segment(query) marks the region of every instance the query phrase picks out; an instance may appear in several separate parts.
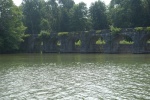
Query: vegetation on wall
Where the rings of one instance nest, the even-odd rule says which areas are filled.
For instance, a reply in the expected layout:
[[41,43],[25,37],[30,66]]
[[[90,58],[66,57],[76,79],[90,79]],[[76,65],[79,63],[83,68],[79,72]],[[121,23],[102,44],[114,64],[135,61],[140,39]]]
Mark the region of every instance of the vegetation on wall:
[[142,27],[138,27],[134,28],[136,30],[134,31],[140,32],[144,30],[144,28]]
[[105,41],[100,39],[96,41],[96,44],[101,45],[101,44],[105,44]]
[[113,27],[115,26],[110,26],[110,30],[113,35],[118,34],[121,32],[121,28]]
[[44,40],[44,39],[48,39],[50,37],[50,33],[47,31],[41,31],[39,35],[38,33],[38,37]]
[[60,32],[59,31],[58,36],[61,36],[68,35],[68,32]]
[[133,42],[131,41],[123,40],[118,43],[120,44],[133,44]]
[[150,34],[150,27],[146,27],[146,31]]

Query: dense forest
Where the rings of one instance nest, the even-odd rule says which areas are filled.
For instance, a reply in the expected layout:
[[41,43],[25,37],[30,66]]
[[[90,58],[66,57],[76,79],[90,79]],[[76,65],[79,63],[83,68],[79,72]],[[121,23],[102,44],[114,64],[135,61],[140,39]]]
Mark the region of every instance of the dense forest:
[[22,4],[19,7],[14,4],[12,0],[0,0],[0,53],[9,53],[14,52],[19,49],[20,45],[20,43],[24,41],[24,38],[30,34],[37,34],[55,32],[60,32],[81,31],[98,30],[107,29],[111,26],[122,28],[123,28],[145,27],[150,26],[150,0],[111,0],[110,4],[106,6],[103,2],[99,0],[91,4],[88,8],[84,2],[80,2],[79,4],[75,4],[74,0],[23,0]]

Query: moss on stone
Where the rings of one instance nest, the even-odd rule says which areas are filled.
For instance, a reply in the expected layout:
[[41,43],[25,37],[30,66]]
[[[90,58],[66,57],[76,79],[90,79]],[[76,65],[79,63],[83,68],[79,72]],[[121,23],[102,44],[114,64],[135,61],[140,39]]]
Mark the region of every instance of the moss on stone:
[[60,32],[59,31],[58,36],[68,35],[69,32]]

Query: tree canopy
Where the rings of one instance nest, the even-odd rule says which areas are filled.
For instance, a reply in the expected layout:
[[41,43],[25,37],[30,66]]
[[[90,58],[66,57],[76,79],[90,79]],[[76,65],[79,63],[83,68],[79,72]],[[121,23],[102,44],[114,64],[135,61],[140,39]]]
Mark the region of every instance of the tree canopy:
[[22,12],[18,7],[13,4],[12,0],[1,0],[0,3],[0,53],[5,53],[14,52],[14,51],[19,49],[19,43],[23,41],[24,33],[25,28],[22,21]]
[[14,5],[13,1],[11,0],[0,0],[0,53],[4,53],[16,51],[18,48],[19,50],[19,44],[23,41],[23,37],[27,34],[38,34],[43,33],[43,32],[48,34],[51,32],[60,32],[79,31],[100,30],[109,28],[109,26],[112,26],[122,28],[127,28],[132,27],[130,28],[139,27],[145,27],[150,26],[150,0],[111,0],[110,4],[106,6],[103,2],[99,0],[92,3],[88,9],[87,5],[83,2],[78,3],[80,4],[75,4],[74,0],[23,0],[22,4],[19,7]]

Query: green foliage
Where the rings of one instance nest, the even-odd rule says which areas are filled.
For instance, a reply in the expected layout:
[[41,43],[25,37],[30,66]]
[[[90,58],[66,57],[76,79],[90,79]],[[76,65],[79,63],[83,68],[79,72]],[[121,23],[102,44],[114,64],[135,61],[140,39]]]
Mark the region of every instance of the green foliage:
[[117,34],[121,32],[121,28],[113,27],[115,26],[110,26],[110,30],[112,34]]
[[96,30],[96,34],[100,34],[101,32],[101,30]]
[[43,0],[23,0],[22,6],[23,16],[24,14],[23,20],[24,24],[27,28],[26,33],[31,34],[39,34],[41,31],[41,26],[40,28],[41,20],[44,14],[42,14],[42,10],[44,6],[43,6],[45,1]]
[[22,13],[21,11],[17,6],[13,5],[13,4],[12,0],[0,0],[0,13],[1,11],[0,20],[0,53],[11,53],[17,50],[19,50],[20,43],[24,41],[23,39],[24,35],[25,37],[24,32],[26,28],[23,24],[22,21]]
[[97,46],[98,45],[105,44],[105,41],[103,40],[98,39],[100,40],[96,41]]
[[92,28],[95,30],[104,29],[108,28],[108,24],[106,12],[106,6],[102,1],[98,0],[99,1],[95,1],[95,2],[91,4],[89,11],[91,19],[92,24]]
[[146,42],[149,44],[150,44],[150,39]]
[[41,30],[46,30],[50,32],[51,30],[50,25],[48,21],[49,20],[43,19],[41,21],[40,28],[41,26]]
[[41,12],[42,12],[42,18],[48,21],[46,22],[48,27],[49,27],[49,30],[52,31],[57,32],[55,31],[60,31],[61,25],[60,27],[61,15],[61,9],[58,5],[57,0],[45,0],[45,2],[42,8],[43,8]]
[[70,12],[70,24],[71,26],[70,27],[71,31],[84,31],[88,29],[87,26],[88,28],[88,23],[87,25],[88,21],[87,17],[88,11],[85,3],[81,2],[82,3],[76,4],[71,8],[69,14]]
[[24,23],[27,27],[26,33],[35,34],[39,34],[41,30],[48,30],[54,32],[63,32],[80,31],[105,29],[108,28],[109,25],[113,25],[115,27],[126,28],[131,27],[135,27],[140,26],[145,27],[150,26],[150,16],[149,12],[150,10],[150,6],[149,8],[150,2],[147,0],[111,0],[110,6],[107,8],[105,4],[101,1],[99,0],[91,4],[88,11],[86,4],[83,2],[78,3],[80,4],[75,4],[74,0],[45,0],[47,1],[41,0],[23,0],[22,10],[24,15],[23,20],[24,18]]
[[59,40],[57,43],[57,46],[60,46],[61,44],[61,42]]
[[[68,35],[68,32],[75,31],[82,31],[82,32],[85,36],[89,34],[88,30],[97,30],[96,33],[97,34],[101,33],[100,29],[103,29],[108,28],[109,24],[114,26],[110,26],[110,29],[112,34],[116,34],[120,33],[121,29],[122,28],[135,27],[135,31],[139,32],[144,31],[148,33],[150,33],[150,27],[146,27],[150,25],[150,13],[149,15],[150,7],[150,0],[111,0],[110,4],[107,9],[106,5],[102,2],[99,0],[91,4],[89,10],[84,2],[80,2],[79,4],[75,4],[74,0],[23,0],[22,6],[18,7],[14,5],[12,0],[0,0],[0,53],[3,53],[12,52],[19,49],[19,47],[20,43],[24,41],[24,39],[29,36],[26,34],[39,34],[39,37],[44,39],[45,38],[49,38],[50,34],[50,32],[61,32],[57,34],[59,35],[58,36]],[[96,42],[99,44],[100,42],[101,41]],[[142,27],[137,27],[140,26]],[[145,27],[147,28],[142,28]]]
[[24,39],[28,38],[29,36],[30,38],[30,34],[23,34],[22,37],[24,43]]
[[138,27],[134,28],[136,30],[134,31],[140,32],[144,30],[144,28],[142,27]]
[[60,22],[59,27],[60,25],[60,31],[62,32],[66,32],[70,31],[70,29],[72,25],[70,25],[71,18],[70,17],[70,11],[72,7],[73,7],[75,3],[74,4],[74,0],[58,0],[59,2],[57,3],[61,6],[59,7],[60,11],[60,19],[59,17]]
[[150,25],[150,13],[149,15],[150,7],[150,1],[148,0],[111,0],[109,8],[108,17],[109,15],[109,22],[116,27],[126,28],[129,27],[135,27],[140,26],[145,27]]
[[146,27],[146,30],[149,34],[150,32],[150,27]]
[[81,46],[81,40],[80,40],[76,42],[75,43],[76,46]]
[[59,31],[58,36],[68,35],[69,32],[60,32]]
[[111,25],[122,28],[135,27],[140,26],[145,27],[150,26],[150,13],[149,15],[150,7],[150,1],[148,0],[111,0],[110,6],[107,8],[105,4],[101,1],[100,0],[93,2],[89,8],[89,10],[84,2],[80,2],[79,4],[75,4],[74,0],[23,0],[22,9],[24,17],[23,18],[24,23],[27,28],[26,33],[35,34],[39,34],[41,30],[47,30],[53,32],[63,32],[80,31],[93,30],[97,30],[109,28],[108,26]]
[[46,39],[49,39],[50,35],[50,33],[46,31],[41,31],[39,35],[38,33],[39,38],[44,39],[42,40]]
[[133,42],[127,41],[125,40],[123,40],[118,43],[120,44],[133,44]]

